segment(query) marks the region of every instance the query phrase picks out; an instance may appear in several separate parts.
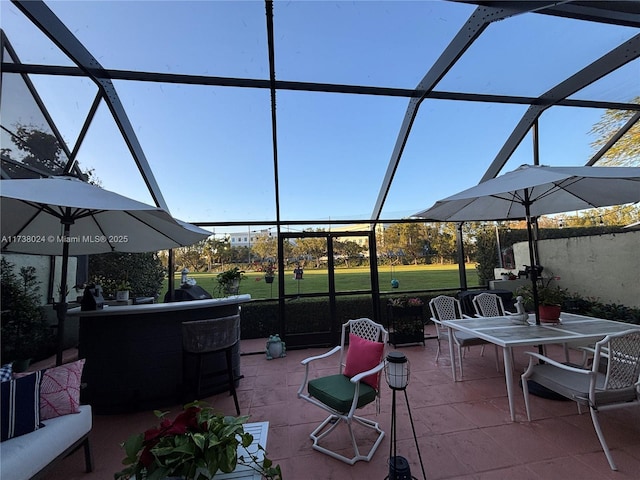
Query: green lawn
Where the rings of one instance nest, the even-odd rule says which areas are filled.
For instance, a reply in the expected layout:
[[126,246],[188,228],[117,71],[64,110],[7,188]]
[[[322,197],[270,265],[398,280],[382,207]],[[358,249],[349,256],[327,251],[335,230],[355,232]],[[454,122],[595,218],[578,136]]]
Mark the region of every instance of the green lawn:
[[[428,265],[408,266],[391,267],[385,266],[379,268],[380,292],[391,291],[400,293],[414,290],[441,289],[454,289],[459,287],[458,265]],[[303,279],[299,281],[293,279],[293,269],[285,271],[285,293],[291,295],[297,294],[299,288],[299,293],[322,293],[328,291],[328,278],[326,269],[305,269]],[[344,292],[369,289],[370,283],[369,267],[336,269],[336,291]],[[262,272],[246,272],[246,278],[240,283],[240,294],[250,294],[253,299],[278,298],[278,275],[272,285],[265,283]],[[216,272],[211,273],[193,273],[188,276],[195,279],[197,284],[215,297],[223,296],[217,291]],[[478,286],[478,276],[474,265],[466,265],[468,286]],[[392,277],[400,282],[397,289],[392,289],[391,284]],[[175,286],[179,286],[180,274],[175,274]],[[165,283],[159,299],[163,298],[167,288]]]

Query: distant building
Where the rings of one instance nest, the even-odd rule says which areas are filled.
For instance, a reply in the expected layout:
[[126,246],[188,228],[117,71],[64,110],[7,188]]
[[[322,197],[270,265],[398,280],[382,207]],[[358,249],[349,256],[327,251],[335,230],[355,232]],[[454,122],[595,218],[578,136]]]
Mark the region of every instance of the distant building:
[[[356,224],[352,225],[348,225],[336,227],[331,227],[330,231],[334,233],[349,232],[356,231],[360,232],[365,231],[370,231],[370,224]],[[350,236],[346,235],[342,237],[341,236],[340,241],[345,242],[350,241],[355,243],[364,248],[368,248],[368,237],[360,236]]]
[[231,247],[247,247],[251,248],[252,245],[254,245],[258,237],[264,236],[266,234],[276,236],[276,234],[271,232],[270,229],[265,229],[261,230],[248,230],[241,232],[235,232],[229,233],[229,242]]
[[[277,233],[271,229],[264,229],[260,230],[248,230],[228,233],[229,243],[231,247],[247,247],[251,248],[259,237],[267,235],[277,238]],[[357,231],[360,232],[369,232],[372,226],[368,223],[364,224],[358,224],[339,226],[333,226],[327,229],[328,232],[336,233]],[[352,241],[363,247],[368,249],[368,237],[360,236],[352,236],[346,235],[340,238],[341,241]],[[376,236],[384,235],[384,227],[381,223],[376,226]],[[300,232],[302,237],[303,232]]]

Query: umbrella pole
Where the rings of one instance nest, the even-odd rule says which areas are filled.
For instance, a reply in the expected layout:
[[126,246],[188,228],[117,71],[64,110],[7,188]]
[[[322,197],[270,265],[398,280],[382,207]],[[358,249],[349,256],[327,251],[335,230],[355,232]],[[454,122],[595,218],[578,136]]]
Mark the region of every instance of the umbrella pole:
[[168,249],[168,273],[169,271],[168,280],[168,298],[169,302],[173,302],[175,299],[175,280],[174,276],[175,266],[175,258],[173,249]]
[[535,258],[533,246],[533,235],[531,223],[529,193],[528,189],[525,189],[525,204],[524,202],[529,246],[529,252],[531,267],[531,274],[532,290],[536,323],[536,325],[540,325],[538,292],[537,285],[537,266],[535,263]]
[[67,305],[66,301],[67,291],[68,264],[69,250],[69,241],[68,243],[71,222],[63,220],[64,229],[63,232],[63,243],[62,262],[61,279],[59,303],[56,306],[56,311],[58,323],[57,328],[57,340],[56,361],[56,365],[61,365],[63,362],[64,338],[64,332],[67,310]]
[[460,286],[462,291],[466,291],[468,288],[466,273],[465,254],[464,250],[463,237],[463,231],[462,231],[464,222],[460,222],[457,227],[456,232],[457,238],[458,258],[459,266],[458,264]]

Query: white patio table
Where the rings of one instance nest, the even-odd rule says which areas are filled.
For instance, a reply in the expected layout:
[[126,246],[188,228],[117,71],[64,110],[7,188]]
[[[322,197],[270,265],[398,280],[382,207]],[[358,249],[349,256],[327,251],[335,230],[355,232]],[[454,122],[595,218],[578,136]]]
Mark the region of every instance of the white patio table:
[[547,324],[535,325],[534,315],[529,315],[529,325],[516,324],[508,317],[486,317],[443,321],[449,332],[449,348],[454,381],[457,381],[455,357],[453,350],[452,329],[466,332],[503,348],[504,368],[511,420],[515,422],[513,365],[512,360],[512,347],[572,343],[576,342],[587,343],[598,341],[607,335],[620,332],[634,328],[640,329],[638,325],[566,313],[562,313],[558,324]]

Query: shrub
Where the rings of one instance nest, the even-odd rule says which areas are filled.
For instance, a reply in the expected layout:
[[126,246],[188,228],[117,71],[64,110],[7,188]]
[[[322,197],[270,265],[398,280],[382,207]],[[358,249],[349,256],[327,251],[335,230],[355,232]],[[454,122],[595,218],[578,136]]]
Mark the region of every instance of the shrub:
[[[299,298],[287,301],[286,308],[287,320],[287,328],[286,332],[281,331],[279,305],[278,300],[254,301],[242,305],[241,338],[245,339],[266,338],[273,334],[311,334],[319,332],[325,332],[331,321],[327,298]],[[371,296],[363,295],[337,299],[335,326],[339,331],[342,324],[349,320],[365,317],[374,319]],[[442,293],[450,294],[452,292],[434,292],[430,294],[411,295],[419,299],[425,304],[423,321],[427,321],[428,317],[426,305],[430,299]],[[384,325],[389,325],[388,312],[386,305],[390,296],[380,297],[381,313],[380,322]]]
[[498,266],[497,248],[497,244],[494,232],[488,229],[480,230],[477,235],[477,251],[476,258],[477,264],[476,268],[478,273],[479,281],[479,285],[488,285],[489,281],[494,278],[494,268]]
[[[286,302],[287,326],[286,333],[281,330],[279,304],[277,300],[253,301],[242,305],[241,339],[267,338],[273,334],[311,334],[327,331],[331,321],[329,314],[328,302],[326,298],[298,298]],[[565,297],[562,308],[565,312],[615,320],[640,325],[640,309],[613,304],[604,304],[592,299],[586,299],[573,294]],[[374,318],[371,296],[363,295],[337,299],[335,326],[339,331],[340,326],[348,320],[363,317]],[[427,305],[431,299],[441,294],[456,295],[452,290],[413,295],[424,303],[423,320],[426,323],[431,315]],[[390,325],[389,310],[385,307],[392,295],[385,295],[380,298],[381,314],[379,321],[384,325]]]
[[0,266],[1,274],[1,286],[2,324],[1,329],[2,337],[1,360],[3,364],[15,360],[25,360],[29,359],[38,360],[45,358],[55,351],[55,336],[47,322],[45,314],[38,297],[39,283],[35,277],[35,268],[31,266],[21,268],[17,275],[14,271],[15,266],[2,257]]
[[604,304],[597,302],[593,302],[590,307],[585,313],[586,315],[629,323],[636,324],[636,325],[640,324],[640,309],[628,307],[622,305],[612,304]]
[[105,254],[93,255],[89,256],[89,277],[92,283],[101,285],[105,294],[115,295],[120,283],[125,281],[130,285],[130,289],[133,295],[138,296],[158,297],[165,280],[166,272],[156,252],[134,253],[111,252]]

